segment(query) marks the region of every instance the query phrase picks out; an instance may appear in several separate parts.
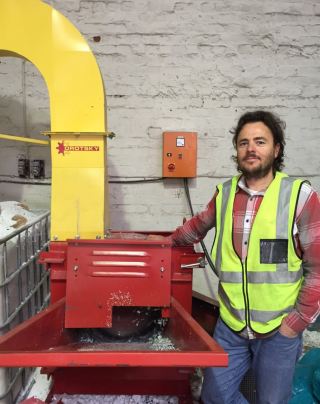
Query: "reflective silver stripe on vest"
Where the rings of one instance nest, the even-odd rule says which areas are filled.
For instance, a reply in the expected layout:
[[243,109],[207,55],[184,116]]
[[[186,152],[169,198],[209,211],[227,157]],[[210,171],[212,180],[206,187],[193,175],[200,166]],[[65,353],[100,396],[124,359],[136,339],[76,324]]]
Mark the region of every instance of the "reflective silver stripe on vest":
[[227,182],[223,184],[222,193],[221,213],[220,214],[221,221],[220,226],[219,236],[216,253],[216,261],[215,265],[218,272],[220,278],[221,271],[222,249],[222,243],[225,219],[227,206],[230,194],[230,192],[232,184],[232,179],[231,179],[227,181]]
[[283,309],[279,311],[270,311],[254,310],[250,310],[250,319],[253,321],[264,323],[271,321],[279,317],[283,314],[291,312],[294,307],[295,306],[290,306],[285,309]]
[[278,271],[270,272],[272,271],[257,272],[247,271],[247,278],[249,283],[259,284],[260,283],[279,284],[294,283],[300,280],[302,276],[303,272],[302,267],[297,271]]
[[221,282],[228,283],[242,283],[243,278],[242,273],[243,272],[236,271],[238,272],[230,271],[221,271],[220,274],[219,278]]
[[[252,310],[249,311],[250,315],[250,319],[253,321],[264,323],[271,321],[277,318],[283,314],[291,312],[294,306],[292,305],[284,309],[276,311]],[[225,305],[229,312],[233,314],[235,318],[241,321],[245,321],[245,309],[236,309],[232,307],[228,298],[221,284],[219,285],[218,293],[221,301]]]
[[227,308],[229,312],[233,314],[235,318],[236,318],[241,321],[245,321],[245,309],[237,309],[231,306],[230,302],[221,284],[219,282],[218,292],[220,299]]
[[[277,284],[294,283],[300,280],[303,274],[302,266],[298,271],[288,271],[284,272],[272,271],[258,271],[260,272],[247,271],[247,282],[255,284],[264,283]],[[228,283],[242,283],[242,272],[226,271],[221,271],[219,278],[221,282]]]
[[[288,226],[290,206],[290,201],[292,189],[295,179],[288,177],[283,177],[281,180],[279,194],[276,222],[276,239],[288,239]],[[278,273],[284,272],[288,272],[288,263],[279,263],[275,265]]]

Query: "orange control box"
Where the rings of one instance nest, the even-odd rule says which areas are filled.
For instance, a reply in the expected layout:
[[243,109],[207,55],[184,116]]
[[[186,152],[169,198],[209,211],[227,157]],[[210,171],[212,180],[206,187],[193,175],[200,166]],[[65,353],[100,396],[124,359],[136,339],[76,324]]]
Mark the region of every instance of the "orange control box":
[[178,132],[172,131],[172,132],[163,132],[163,177],[178,178],[189,178],[196,177],[197,149],[197,133],[193,132]]

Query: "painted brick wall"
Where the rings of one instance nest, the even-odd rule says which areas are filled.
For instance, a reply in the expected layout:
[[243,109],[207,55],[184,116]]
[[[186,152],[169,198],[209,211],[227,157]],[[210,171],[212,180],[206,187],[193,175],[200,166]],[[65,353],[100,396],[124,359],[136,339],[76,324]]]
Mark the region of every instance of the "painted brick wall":
[[[198,178],[190,182],[190,190],[195,210],[200,210],[208,202],[217,184],[236,172],[231,157],[233,151],[229,131],[243,111],[259,108],[269,109],[279,114],[287,123],[286,171],[291,175],[306,177],[320,191],[320,161],[319,157],[320,101],[320,5],[317,1],[273,0],[261,1],[239,0],[193,0],[185,1],[163,0],[130,0],[98,1],[61,0],[47,2],[67,16],[84,35],[96,56],[104,79],[107,95],[108,129],[116,133],[116,137],[108,142],[109,149],[108,162],[110,179],[130,180],[161,177],[162,132],[166,130],[198,131]],[[167,180],[162,182],[134,184],[110,184],[110,211],[113,228],[163,230],[175,228],[189,212],[180,180]],[[28,63],[14,62],[7,60],[0,64],[0,130],[23,130],[30,134],[49,127],[48,101],[42,80]],[[45,194],[44,200],[49,201],[49,187],[29,187],[29,191],[21,190],[22,197],[36,203],[39,195]],[[16,168],[6,159],[7,151],[1,146],[0,157],[1,174]],[[43,153],[49,165],[49,156],[33,147],[27,153]],[[8,189],[1,185],[1,199]],[[211,244],[213,235],[209,235],[207,245]],[[202,277],[200,283],[207,282]]]

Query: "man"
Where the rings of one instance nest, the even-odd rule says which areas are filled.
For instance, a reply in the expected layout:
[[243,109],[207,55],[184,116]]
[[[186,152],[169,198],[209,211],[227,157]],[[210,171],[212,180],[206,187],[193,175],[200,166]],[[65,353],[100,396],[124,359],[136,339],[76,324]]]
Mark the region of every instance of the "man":
[[246,372],[252,367],[255,377],[258,403],[287,403],[290,398],[295,363],[301,352],[302,332],[309,324],[315,321],[320,309],[320,203],[317,195],[308,183],[289,177],[282,173],[285,140],[282,122],[274,114],[264,111],[247,112],[239,119],[233,138],[239,175],[220,185],[205,211],[198,214],[173,233],[172,238],[173,245],[196,243],[204,237],[209,229],[216,227],[216,233],[212,251],[212,258],[219,276],[219,290],[220,316],[215,329],[214,338],[229,353],[229,366],[225,368],[206,368],[202,390],[203,404],[216,404],[248,403],[238,389]]

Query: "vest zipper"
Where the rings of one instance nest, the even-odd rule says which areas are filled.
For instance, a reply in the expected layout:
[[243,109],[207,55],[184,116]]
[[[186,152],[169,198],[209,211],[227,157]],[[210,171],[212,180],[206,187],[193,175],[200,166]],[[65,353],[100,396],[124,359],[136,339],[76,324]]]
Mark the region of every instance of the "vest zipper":
[[232,242],[234,251],[240,262],[241,263],[243,280],[242,281],[242,289],[244,298],[245,308],[245,317],[246,327],[250,327],[249,304],[248,291],[247,272],[247,257],[246,257],[244,265],[241,258],[238,254],[237,255],[232,236]]
[[251,329],[249,311],[250,311],[249,306],[249,300],[247,274],[247,257],[246,257],[244,265],[243,265],[242,261],[241,261],[243,276],[243,290],[245,305],[245,310],[246,326],[249,326]]

